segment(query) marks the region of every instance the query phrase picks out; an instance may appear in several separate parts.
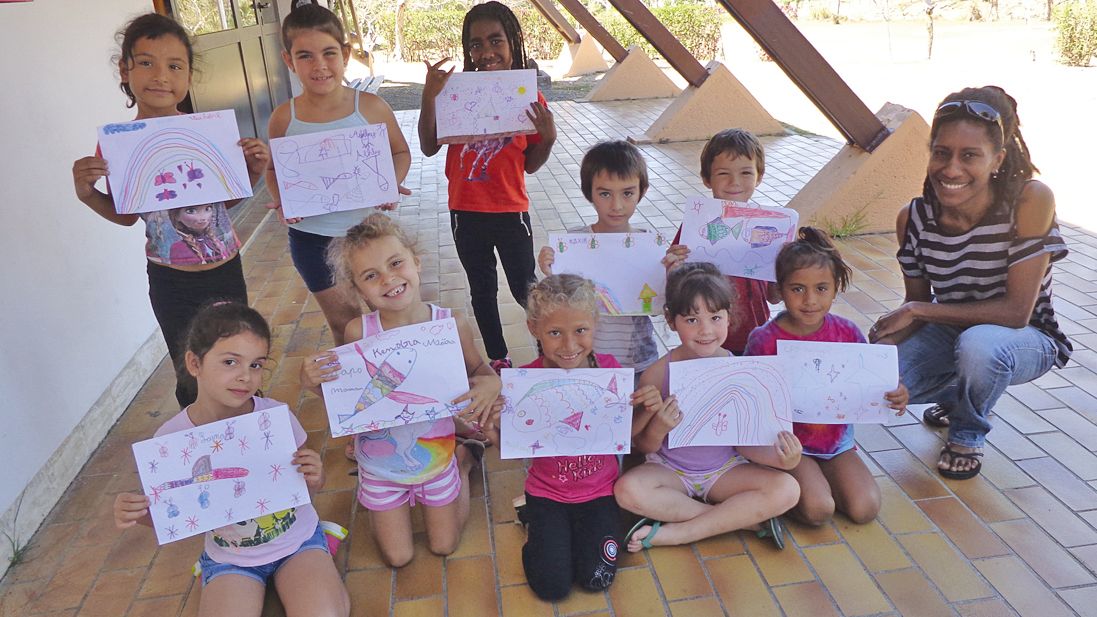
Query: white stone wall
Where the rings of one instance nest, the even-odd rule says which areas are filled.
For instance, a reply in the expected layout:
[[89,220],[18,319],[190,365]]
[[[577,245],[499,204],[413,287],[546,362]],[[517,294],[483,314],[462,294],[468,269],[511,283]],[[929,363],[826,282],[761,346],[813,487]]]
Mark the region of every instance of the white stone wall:
[[[0,481],[0,530],[25,543],[164,354],[147,296],[142,223],[125,229],[103,220],[74,197],[70,167],[75,159],[95,152],[97,125],[132,118],[134,111],[126,109],[111,59],[116,50],[114,34],[129,18],[152,9],[150,0],[36,0],[28,3],[0,4],[0,46],[6,59],[0,66],[0,207],[3,230],[0,251],[0,445],[6,463]],[[0,569],[7,566],[8,543],[0,541]]]

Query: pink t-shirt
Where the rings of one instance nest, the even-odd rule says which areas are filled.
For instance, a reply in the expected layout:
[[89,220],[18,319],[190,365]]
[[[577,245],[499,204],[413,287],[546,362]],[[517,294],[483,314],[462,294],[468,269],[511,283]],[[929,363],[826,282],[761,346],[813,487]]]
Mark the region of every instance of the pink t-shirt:
[[[253,567],[267,564],[292,554],[315,533],[319,518],[312,504],[306,504],[215,529],[206,533],[204,548],[209,557],[216,561],[244,567]],[[166,422],[156,431],[155,436],[163,435],[196,428],[185,409]],[[299,448],[305,443],[307,435],[295,416],[291,412],[290,419],[296,443]],[[254,397],[254,412],[279,406],[284,403],[271,399]]]
[[[839,316],[827,314],[821,327],[814,333],[804,336],[789,333],[778,325],[781,315],[752,331],[749,337],[744,355],[750,356],[777,355],[777,340],[855,343],[868,343],[859,329],[853,322]],[[793,431],[802,444],[804,453],[824,459],[833,457],[852,448],[854,444],[853,424],[811,424],[793,422]]]
[[[613,455],[583,455],[534,458],[528,472],[524,489],[528,494],[562,503],[582,503],[613,494],[613,486],[619,474],[617,457]],[[599,368],[622,368],[613,356],[606,354],[595,354]],[[520,368],[544,368],[542,356]]]

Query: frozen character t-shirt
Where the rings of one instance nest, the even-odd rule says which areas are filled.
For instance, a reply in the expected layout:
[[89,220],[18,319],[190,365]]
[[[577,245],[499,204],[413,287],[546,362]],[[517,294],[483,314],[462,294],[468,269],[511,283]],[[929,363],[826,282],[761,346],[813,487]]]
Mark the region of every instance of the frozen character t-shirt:
[[139,214],[146,224],[146,255],[149,261],[164,265],[197,265],[218,263],[233,258],[241,247],[223,202],[212,203]]

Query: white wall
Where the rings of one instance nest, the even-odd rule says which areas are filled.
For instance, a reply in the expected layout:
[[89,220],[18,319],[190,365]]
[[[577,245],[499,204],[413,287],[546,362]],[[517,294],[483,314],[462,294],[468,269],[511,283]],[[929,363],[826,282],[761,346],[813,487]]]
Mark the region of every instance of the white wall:
[[[128,371],[135,372],[131,360],[156,329],[147,294],[142,223],[126,229],[103,220],[74,197],[71,172],[73,160],[95,152],[97,125],[131,118],[110,59],[116,51],[113,33],[134,15],[152,10],[151,0],[35,0],[30,3],[0,4],[0,48],[5,59],[0,65],[0,203],[3,227],[0,255],[0,446],[7,462],[0,478],[0,511],[9,515],[0,519],[0,530],[11,532],[12,506],[27,488],[17,531],[24,541],[93,450],[106,428],[124,409],[126,401],[114,401],[107,389]],[[78,427],[95,412],[98,400],[102,427]],[[151,356],[143,358],[145,375],[130,376],[129,383],[143,382]]]

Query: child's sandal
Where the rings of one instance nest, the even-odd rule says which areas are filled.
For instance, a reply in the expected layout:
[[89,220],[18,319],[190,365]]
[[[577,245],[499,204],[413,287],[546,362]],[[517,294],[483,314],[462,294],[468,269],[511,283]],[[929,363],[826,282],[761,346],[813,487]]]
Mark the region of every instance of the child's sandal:
[[771,538],[779,550],[785,549],[785,542],[784,538],[786,529],[780,517],[774,517],[763,523],[760,530],[756,531],[757,538]]

